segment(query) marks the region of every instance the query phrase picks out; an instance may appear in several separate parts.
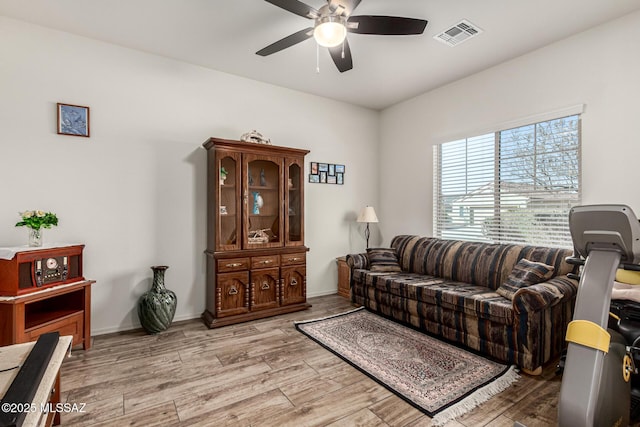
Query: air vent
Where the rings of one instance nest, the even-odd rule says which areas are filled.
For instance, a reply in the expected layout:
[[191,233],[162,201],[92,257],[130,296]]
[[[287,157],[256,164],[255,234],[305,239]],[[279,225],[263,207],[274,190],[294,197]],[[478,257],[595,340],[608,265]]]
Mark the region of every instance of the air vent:
[[434,39],[453,47],[483,32],[479,27],[466,20],[462,20],[457,24],[434,36]]

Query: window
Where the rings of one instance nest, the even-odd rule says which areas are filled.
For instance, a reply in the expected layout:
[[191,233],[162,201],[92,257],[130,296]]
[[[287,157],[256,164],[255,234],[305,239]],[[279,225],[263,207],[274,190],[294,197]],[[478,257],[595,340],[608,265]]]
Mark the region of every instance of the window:
[[568,225],[568,214],[571,207],[580,204],[580,115],[573,115],[441,144],[434,147],[434,235],[441,238],[469,240],[502,243],[515,243],[572,248],[572,243]]

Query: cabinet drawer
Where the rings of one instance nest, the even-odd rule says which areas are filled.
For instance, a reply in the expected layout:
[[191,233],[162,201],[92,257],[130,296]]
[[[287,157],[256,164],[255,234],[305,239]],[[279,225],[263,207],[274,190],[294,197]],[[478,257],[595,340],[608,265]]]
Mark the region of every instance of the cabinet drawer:
[[221,259],[217,260],[217,272],[220,273],[237,271],[248,270],[250,266],[250,258],[231,258],[229,259]]
[[33,327],[25,330],[25,341],[36,341],[40,335],[50,332],[58,331],[62,337],[64,335],[69,335],[73,336],[73,340],[72,345],[82,344],[83,336],[84,311],[80,311],[46,323],[41,326]]
[[299,253],[285,254],[281,255],[281,265],[284,266],[306,264],[306,252],[301,252]]
[[279,266],[279,259],[278,255],[269,255],[271,256],[251,257],[251,269],[256,269],[274,267]]

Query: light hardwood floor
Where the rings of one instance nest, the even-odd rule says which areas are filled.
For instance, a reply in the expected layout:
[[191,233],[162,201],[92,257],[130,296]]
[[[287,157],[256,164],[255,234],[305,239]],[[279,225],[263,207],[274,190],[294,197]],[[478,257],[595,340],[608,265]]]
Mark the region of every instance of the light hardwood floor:
[[[86,404],[84,413],[62,413],[62,425],[219,426],[430,426],[430,418],[297,331],[292,324],[294,320],[312,319],[352,309],[348,299],[335,295],[309,299],[313,307],[305,311],[210,330],[199,320],[174,323],[168,331],[154,336],[147,335],[140,330],[94,337],[90,351],[75,350],[62,365],[62,401]],[[516,420],[530,427],[555,425],[560,379],[554,376],[555,364],[549,364],[538,378],[525,375],[508,389],[466,415],[448,423],[447,427],[512,426]]]

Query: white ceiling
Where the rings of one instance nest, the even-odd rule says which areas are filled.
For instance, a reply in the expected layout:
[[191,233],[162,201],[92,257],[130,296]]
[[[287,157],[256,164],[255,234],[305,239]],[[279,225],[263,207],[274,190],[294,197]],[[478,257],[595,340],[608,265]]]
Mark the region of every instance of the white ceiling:
[[[363,0],[353,15],[393,15],[429,20],[425,33],[420,36],[379,36],[352,34],[348,35],[353,57],[354,69],[342,74],[338,72],[325,48],[320,48],[319,57],[320,74],[316,72],[316,43],[311,39],[267,57],[255,55],[256,51],[294,32],[312,25],[311,21],[288,12],[261,0],[0,0],[1,15],[155,54],[252,79],[376,109],[381,109],[605,22],[640,9],[640,0]],[[453,48],[432,39],[433,35],[459,22],[465,18],[485,31],[481,34]],[[325,4],[325,0],[305,0],[316,9]]]

